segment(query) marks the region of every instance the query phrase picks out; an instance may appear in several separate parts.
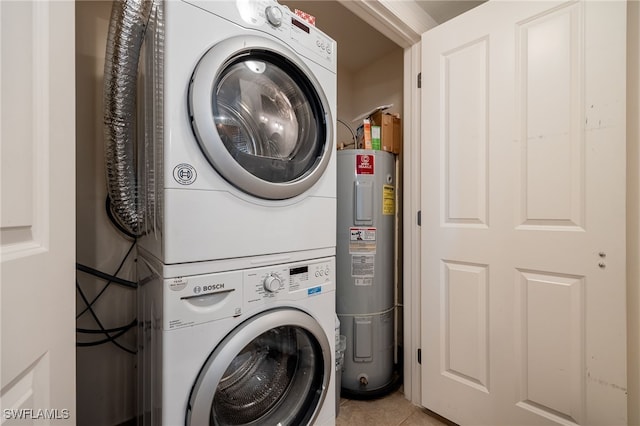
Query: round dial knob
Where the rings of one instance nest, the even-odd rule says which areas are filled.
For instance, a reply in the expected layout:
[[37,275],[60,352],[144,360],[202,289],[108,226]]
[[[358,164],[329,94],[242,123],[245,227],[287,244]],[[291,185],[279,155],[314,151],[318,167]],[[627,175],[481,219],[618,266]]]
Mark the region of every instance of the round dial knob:
[[283,13],[281,9],[276,6],[268,6],[265,11],[266,17],[269,23],[275,27],[279,27],[282,23]]
[[281,281],[278,277],[273,275],[268,275],[265,279],[263,283],[264,289],[268,291],[269,292],[274,292],[279,289],[280,285],[281,285]]

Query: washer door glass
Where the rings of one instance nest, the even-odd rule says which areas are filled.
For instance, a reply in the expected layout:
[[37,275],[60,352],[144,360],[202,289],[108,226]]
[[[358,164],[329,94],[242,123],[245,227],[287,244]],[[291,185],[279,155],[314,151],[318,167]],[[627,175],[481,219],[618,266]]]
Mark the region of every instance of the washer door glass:
[[[225,372],[216,390],[211,411],[211,424],[230,425],[250,424],[257,421],[267,424],[303,424],[307,414],[313,413],[313,407],[321,393],[322,361],[314,351],[313,340],[302,330],[292,327],[279,327],[263,334],[243,349],[232,362]],[[274,419],[273,423],[267,419]]]
[[314,74],[296,54],[283,46],[262,38],[248,37],[228,39],[212,47],[202,58],[195,69],[189,89],[189,104],[193,130],[202,151],[218,173],[233,185],[247,193],[266,199],[284,199],[297,196],[305,192],[323,175],[333,152],[333,121],[330,115],[330,108],[320,84]]
[[[203,368],[191,394],[187,425],[260,425],[267,424],[296,425],[309,424],[315,417],[323,401],[331,372],[329,346],[319,325],[307,315],[300,311],[270,311],[256,320],[251,320],[248,327],[242,326],[228,337],[213,353]],[[253,336],[258,329],[266,324],[274,325],[274,315],[281,318],[278,322],[293,312],[297,317],[306,317],[301,325],[278,325],[260,333],[243,346],[245,337]],[[309,327],[310,319],[317,325]]]

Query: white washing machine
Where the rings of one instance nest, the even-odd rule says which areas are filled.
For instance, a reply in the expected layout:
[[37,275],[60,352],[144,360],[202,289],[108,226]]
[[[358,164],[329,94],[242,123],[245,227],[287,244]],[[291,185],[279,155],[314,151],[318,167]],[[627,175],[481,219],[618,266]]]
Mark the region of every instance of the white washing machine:
[[[138,370],[140,375],[138,407],[143,425],[300,425],[313,424],[322,426],[335,424],[335,258],[331,256],[303,260],[303,253],[294,254],[288,263],[270,264],[278,257],[270,256],[177,265],[163,265],[147,252],[141,249],[139,262],[140,285],[138,298],[139,326]],[[326,255],[331,251],[325,249],[305,254]]]
[[139,180],[146,220],[146,234],[138,244],[166,264],[223,259],[335,247],[336,223],[336,158],[334,141],[336,109],[336,42],[273,0],[201,1],[163,1],[156,10],[146,35],[141,58],[141,87],[145,110],[141,115],[144,143],[140,145]]

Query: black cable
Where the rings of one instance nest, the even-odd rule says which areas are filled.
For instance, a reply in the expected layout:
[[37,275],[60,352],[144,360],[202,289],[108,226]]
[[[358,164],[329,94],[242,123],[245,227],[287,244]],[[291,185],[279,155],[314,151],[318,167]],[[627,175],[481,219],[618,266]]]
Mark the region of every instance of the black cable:
[[118,284],[129,288],[136,289],[137,287],[137,283],[132,281],[126,280],[103,272],[82,264],[76,262],[76,268],[80,271],[84,272],[115,284]]
[[[102,340],[90,342],[76,342],[76,347],[82,347],[95,346],[110,342],[126,352],[135,354],[136,352],[120,344],[116,339],[123,335],[131,329],[137,324],[137,319],[124,326],[108,329],[104,327],[94,311],[93,306],[106,290],[113,283],[118,284],[133,289],[137,289],[137,283],[117,277],[123,266],[136,244],[137,236],[127,231],[119,222],[115,217],[111,208],[112,204],[108,194],[105,201],[105,208],[108,218],[112,223],[120,232],[133,240],[133,242],[113,275],[108,274],[88,266],[76,262],[76,269],[80,271],[95,276],[108,282],[104,286],[90,303],[81,288],[78,280],[76,278],[76,288],[86,306],[84,310],[77,315],[76,319],[80,318],[83,314],[89,311],[99,327],[99,330],[76,328],[76,332],[80,333],[95,334],[103,334],[107,337]],[[112,335],[109,333],[117,333]]]
[[[113,281],[109,280],[100,291],[83,311],[76,315],[76,319],[80,318],[84,313],[86,313],[89,308],[93,306],[111,284]],[[113,275],[117,276],[134,247],[135,247],[136,242],[135,239]]]
[[[94,344],[90,345],[91,346],[108,342],[112,343],[121,349],[127,352],[133,354],[137,353],[125,347],[115,340],[115,338],[119,337],[127,331],[124,331],[113,337],[107,333],[105,328],[100,321],[92,308],[89,308],[89,311],[93,317],[99,327],[108,338],[102,343],[90,342]],[[76,279],[76,287],[81,297],[86,305],[90,304],[81,289],[78,281]],[[80,342],[76,342],[76,346],[88,346]]]
[[114,336],[110,336],[107,338],[99,341],[91,342],[76,342],[76,347],[87,347],[98,346],[109,342],[113,342],[123,350],[135,356],[136,352],[122,346],[118,344],[115,340],[116,338],[121,336],[123,334],[127,331],[123,331]]
[[111,333],[118,332],[123,330],[127,330],[136,325],[137,325],[137,319],[134,319],[131,323],[124,326],[108,329],[103,330],[97,329],[92,329],[76,328],[76,332],[80,333],[89,334],[104,334],[104,332]]
[[[108,338],[99,341],[85,342],[77,342],[76,346],[81,347],[97,346],[109,342],[115,342],[115,339],[121,336],[131,329],[137,325],[137,320],[134,319],[131,323],[123,327],[119,327],[121,330],[116,334],[112,336],[108,334]],[[101,333],[101,330],[92,330]]]

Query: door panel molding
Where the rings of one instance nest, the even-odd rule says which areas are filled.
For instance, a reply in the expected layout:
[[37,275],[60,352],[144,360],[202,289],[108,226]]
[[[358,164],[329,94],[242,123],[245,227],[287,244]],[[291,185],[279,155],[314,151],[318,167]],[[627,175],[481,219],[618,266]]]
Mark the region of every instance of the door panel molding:
[[[422,106],[421,196],[423,213],[421,267],[422,405],[459,424],[625,424],[627,420],[625,227],[626,3],[573,1],[569,2],[488,2],[424,34],[422,44],[424,94]],[[452,222],[449,218],[478,218],[478,187],[469,183],[484,184],[477,163],[487,164],[487,226],[483,228]],[[477,123],[487,123],[486,141],[467,128],[460,132],[465,149],[451,148],[450,126],[483,129]],[[472,357],[455,359],[456,353],[475,352],[483,355],[482,337],[486,334],[486,381]],[[447,63],[452,54],[469,53],[452,70],[474,78],[450,78]],[[486,293],[486,332],[481,308]],[[465,107],[451,109],[449,97]],[[487,161],[480,160],[477,152],[487,152]],[[487,48],[479,48],[478,40],[486,40]],[[468,100],[477,105],[474,109],[463,103]],[[486,49],[487,66],[480,59]],[[486,101],[479,95],[487,87]]]
[[75,210],[75,2],[10,1],[0,3],[1,80],[0,128],[2,143],[0,170],[2,186],[2,204],[0,216],[1,259],[0,322],[1,371],[0,398],[4,407],[19,410],[2,419],[10,422],[19,416],[43,413],[44,421],[75,419]]
[[[0,229],[1,253],[3,259],[8,260],[37,255],[47,250],[49,239],[49,204],[48,193],[50,129],[50,69],[49,30],[50,6],[48,2],[35,2],[18,5],[10,2],[3,7],[4,16],[12,15],[12,19],[3,20],[3,39],[23,39],[30,48],[25,49],[23,43],[4,43],[3,48],[3,61],[12,64],[3,68],[2,79],[3,100],[2,111],[2,125],[3,159],[1,168],[2,204],[0,215]],[[25,81],[25,70],[29,70],[29,81]],[[15,84],[21,81],[25,84]]]

